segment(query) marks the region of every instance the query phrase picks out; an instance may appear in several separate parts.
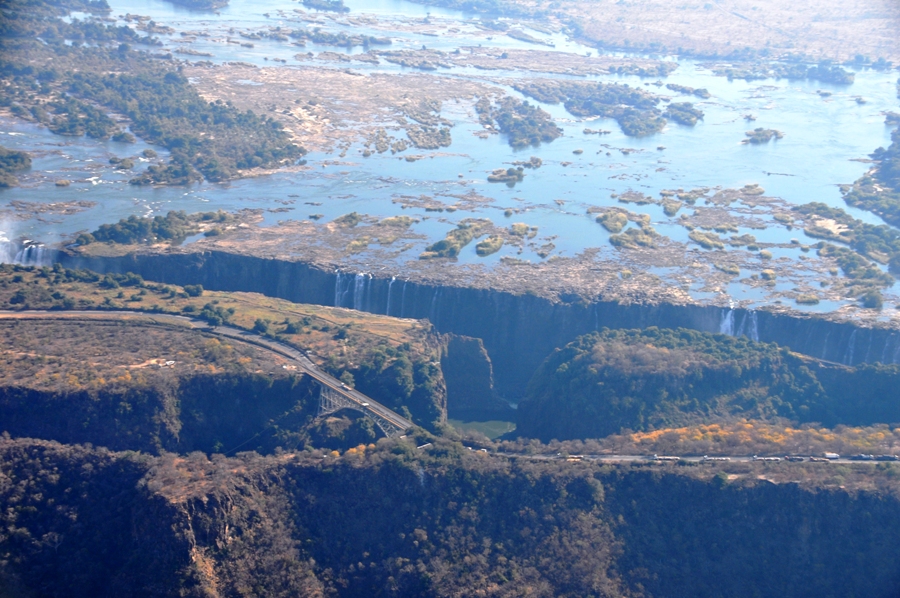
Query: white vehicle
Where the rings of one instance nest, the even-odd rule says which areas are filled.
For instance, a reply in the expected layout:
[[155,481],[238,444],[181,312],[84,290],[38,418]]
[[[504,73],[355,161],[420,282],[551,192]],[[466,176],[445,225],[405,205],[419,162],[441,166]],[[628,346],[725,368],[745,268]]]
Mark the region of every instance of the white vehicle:
[[366,402],[364,402],[360,404],[362,405],[360,406],[366,407],[370,406],[370,403]]
[[681,457],[675,456],[660,456],[656,454],[654,454],[651,458],[652,460],[661,461],[679,461]]
[[840,454],[830,452],[826,452],[825,454],[824,452],[824,458],[831,460],[836,460],[840,458]]

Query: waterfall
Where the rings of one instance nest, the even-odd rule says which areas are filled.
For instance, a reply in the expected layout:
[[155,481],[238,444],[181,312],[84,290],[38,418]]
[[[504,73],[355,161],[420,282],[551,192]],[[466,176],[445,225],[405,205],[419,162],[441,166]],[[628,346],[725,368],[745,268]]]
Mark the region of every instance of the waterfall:
[[0,263],[15,263],[17,249],[16,245],[8,241],[4,238],[0,238]]
[[[896,334],[892,334],[889,338],[885,340],[881,361],[883,364],[897,363],[898,353],[900,353],[900,337]],[[892,340],[894,343],[894,352],[889,356]]]
[[6,239],[5,235],[0,232],[0,263],[5,263],[16,264],[26,266],[47,266],[52,265],[53,257],[51,252],[42,244],[26,239],[20,243],[12,242]]
[[439,297],[442,287],[438,287],[435,291],[432,301],[429,318],[432,324],[436,324],[437,305]]
[[740,326],[735,336],[744,336],[755,342],[759,342],[758,325],[757,312],[749,309],[742,317]]
[[406,292],[408,280],[403,281],[403,286],[401,296],[401,308],[399,316],[404,318],[405,308],[406,296]]
[[335,270],[336,277],[335,278],[334,304],[335,307],[341,307],[341,283],[342,275],[340,270]]
[[390,316],[391,298],[391,294],[392,286],[396,279],[396,277],[392,277],[389,283],[387,293],[386,312],[385,310],[386,315]]
[[367,291],[371,283],[372,277],[370,274],[364,273],[357,273],[354,279],[354,283],[352,305],[353,309],[360,311],[365,311],[367,306],[366,302],[367,296]]
[[728,310],[723,313],[719,328],[719,333],[731,336],[735,336],[734,310],[729,308]]
[[854,352],[856,339],[857,329],[854,328],[851,334],[848,344],[847,351],[842,362],[847,365],[851,365],[854,357]]
[[867,349],[865,356],[863,360],[864,363],[870,363],[869,360],[871,353],[873,338],[873,336],[870,332],[869,337],[870,337]]
[[722,315],[719,328],[719,333],[734,337],[744,336],[755,342],[759,342],[758,320],[757,313],[752,310],[746,311],[740,318],[740,323],[736,325],[734,308],[730,306]]

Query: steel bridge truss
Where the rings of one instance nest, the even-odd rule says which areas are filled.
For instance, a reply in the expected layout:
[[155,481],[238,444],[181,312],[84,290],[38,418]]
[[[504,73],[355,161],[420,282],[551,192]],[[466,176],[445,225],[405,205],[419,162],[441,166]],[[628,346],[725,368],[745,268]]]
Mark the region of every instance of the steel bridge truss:
[[328,386],[319,383],[320,392],[317,417],[321,418],[334,413],[342,409],[351,409],[362,413],[367,417],[374,422],[377,427],[388,437],[393,437],[401,435],[405,430],[383,417],[378,413],[365,407],[354,401]]

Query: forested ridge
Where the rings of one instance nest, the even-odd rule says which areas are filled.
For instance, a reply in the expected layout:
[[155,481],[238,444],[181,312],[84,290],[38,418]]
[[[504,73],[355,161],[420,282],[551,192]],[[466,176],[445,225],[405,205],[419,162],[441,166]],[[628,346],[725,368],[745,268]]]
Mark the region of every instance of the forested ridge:
[[626,430],[643,431],[716,421],[788,419],[797,422],[818,422],[827,425],[867,425],[900,421],[900,401],[886,389],[900,382],[900,366],[823,367],[817,362],[772,344],[756,343],[744,337],[738,338],[683,329],[674,330],[650,328],[642,330],[611,330],[585,335],[550,355],[531,380],[525,400],[519,405],[517,435],[544,439],[600,438]]
[[335,456],[315,450],[262,457],[248,452],[236,457],[164,454],[158,457],[25,439],[0,438],[0,519],[8,532],[0,536],[0,580],[19,594],[83,596],[132,595],[357,596],[439,597],[482,595],[491,597],[748,596],[895,596],[898,588],[900,502],[889,494],[807,489],[758,479],[759,470],[730,477],[658,467],[633,468],[498,458],[466,450],[461,445],[417,432],[408,439],[382,441]]

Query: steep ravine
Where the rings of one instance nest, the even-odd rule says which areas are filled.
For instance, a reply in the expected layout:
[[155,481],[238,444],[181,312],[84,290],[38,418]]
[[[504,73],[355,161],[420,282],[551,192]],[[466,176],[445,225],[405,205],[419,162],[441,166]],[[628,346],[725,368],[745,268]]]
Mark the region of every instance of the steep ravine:
[[892,493],[771,483],[756,469],[741,476],[694,477],[680,468],[607,467],[482,456],[440,442],[426,453],[407,441],[386,441],[368,452],[335,459],[307,453],[208,459],[200,453],[151,457],[37,440],[0,438],[0,523],[7,532],[0,535],[0,596],[177,596],[193,598],[220,596],[440,597],[478,595],[494,598],[598,596],[644,598],[730,597],[764,598],[839,597],[894,598],[900,594],[900,503]]
[[771,312],[688,305],[623,305],[613,302],[555,302],[533,295],[517,295],[497,290],[442,286],[370,275],[328,271],[306,263],[267,259],[220,252],[156,255],[135,254],[117,258],[82,258],[61,253],[59,259],[65,267],[86,268],[102,272],[135,272],[149,280],[178,284],[201,284],[208,289],[256,292],[297,302],[340,306],[399,317],[428,318],[440,332],[459,334],[483,339],[493,364],[499,394],[514,400],[521,396],[533,372],[551,351],[578,336],[602,328],[684,327],[703,331],[745,335],[756,340],[777,343],[820,359],[852,365],[867,362],[900,363],[900,332],[832,322],[820,317],[775,314]]

